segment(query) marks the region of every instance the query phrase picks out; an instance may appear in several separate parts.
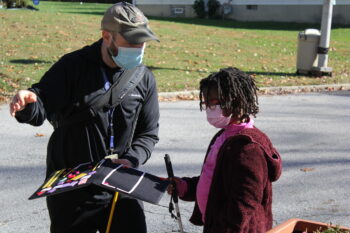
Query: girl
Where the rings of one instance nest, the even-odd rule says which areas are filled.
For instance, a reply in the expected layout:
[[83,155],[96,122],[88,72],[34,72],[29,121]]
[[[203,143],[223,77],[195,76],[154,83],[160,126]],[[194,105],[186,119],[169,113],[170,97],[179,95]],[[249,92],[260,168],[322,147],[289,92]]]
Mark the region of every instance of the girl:
[[195,207],[190,221],[196,225],[204,225],[203,233],[222,233],[245,232],[264,233],[272,227],[272,182],[277,180],[280,176],[282,167],[280,156],[266,135],[254,126],[254,122],[251,116],[255,117],[259,110],[258,105],[257,88],[252,77],[236,68],[225,68],[201,80],[200,85],[200,109],[206,111],[207,119],[210,124],[221,129],[213,138],[208,148],[200,176],[191,178],[187,177],[174,179],[179,197],[186,201],[195,201]]

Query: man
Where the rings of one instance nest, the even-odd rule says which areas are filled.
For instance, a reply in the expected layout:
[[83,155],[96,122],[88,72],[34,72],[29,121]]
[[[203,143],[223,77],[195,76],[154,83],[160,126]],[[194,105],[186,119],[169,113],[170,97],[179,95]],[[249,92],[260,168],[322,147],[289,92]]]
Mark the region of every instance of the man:
[[[158,40],[148,26],[148,20],[139,9],[128,3],[122,2],[114,5],[106,11],[101,23],[102,33],[102,38],[93,44],[64,56],[47,71],[39,83],[35,84],[27,90],[20,90],[14,97],[10,105],[10,112],[19,122],[39,126],[47,118],[54,127],[54,131],[49,141],[47,153],[47,175],[58,169],[73,167],[84,162],[99,161],[109,154],[117,154],[119,158],[113,161],[131,167],[137,167],[147,161],[158,139],[158,131],[159,109],[155,79],[152,73],[141,64],[146,41]],[[47,204],[50,216],[52,233],[80,233],[105,232],[111,207],[111,201],[113,194],[96,187],[88,188],[52,196],[47,198]],[[146,232],[146,226],[142,202],[123,195],[119,195],[110,232],[123,232],[141,233]],[[124,72],[132,70],[138,71],[145,68],[141,81],[130,91],[126,95],[116,108],[106,107],[100,109],[90,118],[85,119],[85,115],[80,114],[98,101],[101,96],[109,90],[113,84],[119,82]],[[112,97],[118,94],[112,89]]]

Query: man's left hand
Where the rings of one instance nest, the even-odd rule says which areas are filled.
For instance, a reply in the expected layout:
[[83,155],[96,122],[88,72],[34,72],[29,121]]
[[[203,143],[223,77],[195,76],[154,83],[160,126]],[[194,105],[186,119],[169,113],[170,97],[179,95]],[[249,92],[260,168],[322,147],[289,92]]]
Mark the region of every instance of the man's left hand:
[[122,164],[129,168],[132,168],[133,166],[133,165],[129,160],[125,159],[111,159],[113,163],[120,164]]

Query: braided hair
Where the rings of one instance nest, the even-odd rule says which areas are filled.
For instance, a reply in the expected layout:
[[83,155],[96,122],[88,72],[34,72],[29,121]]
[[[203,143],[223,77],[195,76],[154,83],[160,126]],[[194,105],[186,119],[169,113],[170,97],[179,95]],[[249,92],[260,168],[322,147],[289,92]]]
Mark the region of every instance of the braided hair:
[[213,88],[217,88],[218,96],[220,103],[221,108],[230,113],[234,116],[239,117],[241,121],[249,120],[249,115],[253,115],[255,117],[259,111],[257,91],[259,90],[255,83],[255,81],[252,76],[236,68],[229,67],[229,68],[220,69],[220,71],[211,74],[206,78],[202,79],[200,82],[200,91],[199,95],[200,99],[200,110],[203,110],[203,105],[209,106],[208,100],[208,96],[209,90]]

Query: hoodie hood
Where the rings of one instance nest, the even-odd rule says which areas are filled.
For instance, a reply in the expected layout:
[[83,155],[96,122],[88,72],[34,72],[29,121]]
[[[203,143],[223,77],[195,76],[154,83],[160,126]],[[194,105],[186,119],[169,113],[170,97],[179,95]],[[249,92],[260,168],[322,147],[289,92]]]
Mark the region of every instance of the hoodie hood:
[[250,128],[242,130],[239,135],[244,137],[248,137],[251,142],[256,143],[260,146],[265,153],[265,158],[268,166],[268,170],[269,178],[271,182],[276,181],[278,180],[281,174],[282,170],[282,161],[280,155],[276,149],[273,146],[269,138],[262,132],[258,129],[254,127],[255,128]]

